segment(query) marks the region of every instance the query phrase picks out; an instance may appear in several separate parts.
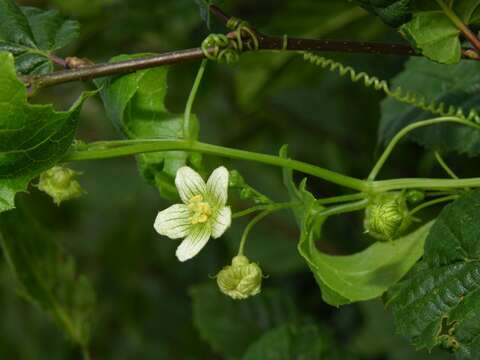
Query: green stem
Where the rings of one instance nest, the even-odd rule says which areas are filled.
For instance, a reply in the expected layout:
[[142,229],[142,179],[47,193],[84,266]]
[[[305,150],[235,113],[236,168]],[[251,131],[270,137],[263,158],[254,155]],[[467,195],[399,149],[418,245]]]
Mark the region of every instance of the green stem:
[[459,195],[449,195],[451,196],[447,196],[428,201],[421,204],[412,210],[411,210],[409,214],[411,216],[421,210],[426,208],[440,203],[458,199]]
[[290,208],[298,203],[282,203],[280,204],[271,205],[269,209],[267,209],[259,214],[248,223],[242,235],[239,247],[238,255],[244,255],[244,249],[246,241],[250,232],[254,225],[270,214],[277,211]]
[[280,208],[289,208],[294,207],[298,205],[300,205],[300,203],[296,202],[286,202],[286,203],[266,204],[259,205],[243,210],[237,212],[232,215],[232,218],[239,218],[250,214],[258,211],[267,210],[271,209],[276,206],[283,206]]
[[67,161],[112,158],[150,152],[169,151],[192,151],[229,158],[253,161],[280,167],[288,168],[314,176],[336,184],[362,192],[375,193],[413,188],[442,191],[447,191],[451,189],[470,187],[480,187],[480,178],[452,179],[406,178],[368,182],[341,174],[313,165],[291,159],[223,147],[204,143],[181,140],[153,139],[149,140],[135,140],[105,141],[88,145],[82,145],[70,152],[64,160]]
[[317,212],[316,216],[321,216],[326,217],[334,215],[336,215],[349,212],[358,211],[364,209],[368,204],[369,200],[368,199],[365,199],[358,201],[340,205],[336,206]]
[[204,59],[201,63],[195,79],[186,104],[184,116],[183,131],[185,139],[192,139],[191,118],[191,112],[194,100],[195,100],[197,92],[201,82],[208,60]]
[[320,205],[325,205],[334,203],[338,203],[352,201],[362,199],[368,196],[366,193],[361,192],[361,193],[337,196],[325,198],[321,198],[316,200],[316,203]]
[[386,192],[388,191],[406,189],[414,189],[441,190],[445,190],[470,187],[480,187],[480,177],[475,178],[449,179],[416,178],[404,178],[379,181],[375,181],[370,184],[369,188],[372,193]]
[[447,122],[456,123],[480,129],[480,125],[455,117],[440,117],[438,118],[432,119],[416,122],[405,127],[396,134],[392,139],[380,157],[368,176],[368,180],[371,181],[375,180],[376,177],[380,171],[386,161],[399,141],[406,135],[410,132],[418,128]]
[[446,163],[438,151],[435,151],[435,157],[437,161],[443,169],[451,178],[455,179],[459,179],[458,177],[453,171]]
[[348,176],[310,164],[287,158],[235,149],[193,141],[159,139],[143,140],[128,140],[104,142],[97,144],[93,143],[87,146],[83,145],[77,150],[71,151],[65,161],[109,158],[150,152],[169,151],[177,150],[184,151],[192,151],[229,158],[247,160],[295,170],[307,174],[318,177],[330,182],[359,191],[364,191],[368,190],[367,184],[362,180]]

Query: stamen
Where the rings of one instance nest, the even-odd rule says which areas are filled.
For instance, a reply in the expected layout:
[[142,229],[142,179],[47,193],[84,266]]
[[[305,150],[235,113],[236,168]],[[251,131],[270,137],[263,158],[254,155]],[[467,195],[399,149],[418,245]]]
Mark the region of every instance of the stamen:
[[194,224],[203,223],[207,222],[212,213],[210,205],[206,202],[203,201],[203,195],[194,195],[190,200],[188,204],[188,208],[193,212],[193,214],[190,219],[191,223]]

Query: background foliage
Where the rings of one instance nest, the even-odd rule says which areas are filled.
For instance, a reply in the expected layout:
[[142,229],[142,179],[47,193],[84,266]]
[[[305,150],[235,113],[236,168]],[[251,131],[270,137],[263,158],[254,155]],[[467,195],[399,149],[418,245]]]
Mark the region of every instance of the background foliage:
[[[270,277],[264,281],[264,293],[245,302],[234,302],[220,294],[210,276],[216,274],[234,254],[245,222],[237,221],[224,238],[210,243],[194,260],[181,265],[173,255],[176,242],[158,236],[151,227],[157,211],[169,203],[159,198],[157,190],[139,177],[134,158],[75,163],[87,195],[58,207],[47,196],[30,186],[28,211],[45,230],[32,225],[27,236],[48,236],[57,239],[68,255],[61,254],[55,246],[42,249],[56,262],[52,269],[36,264],[55,279],[79,279],[76,288],[63,289],[55,283],[19,290],[23,298],[11,291],[15,283],[4,256],[0,264],[0,302],[3,318],[0,324],[0,358],[13,359],[78,359],[79,351],[37,307],[33,308],[24,299],[34,290],[59,304],[68,316],[53,317],[62,326],[70,327],[69,338],[78,342],[90,337],[93,359],[213,359],[217,358],[276,359],[301,352],[313,359],[449,359],[447,352],[415,351],[404,338],[395,334],[392,318],[379,300],[353,304],[338,309],[325,304],[317,284],[296,249],[299,232],[289,213],[280,213],[268,218],[254,229],[246,249]],[[202,141],[274,154],[284,142],[290,144],[289,156],[363,179],[373,163],[382,143],[410,121],[426,118],[424,113],[386,99],[380,106],[383,95],[339,76],[307,65],[293,54],[244,54],[236,66],[209,65],[194,110],[202,125],[200,135]],[[58,9],[63,15],[82,21],[79,37],[62,52],[101,62],[120,54],[166,51],[197,46],[208,33],[194,0],[52,0],[18,1],[19,4]],[[354,3],[337,0],[311,0],[281,1],[225,0],[222,4],[228,12],[247,20],[268,34],[358,40],[401,41],[398,33]],[[422,60],[383,56],[330,54],[334,58],[398,84],[408,83],[410,88],[463,104],[466,98],[459,95],[453,68],[450,78],[442,79],[437,75],[446,71]],[[329,254],[349,254],[362,250],[373,241],[362,233],[361,216],[348,215],[326,221],[319,248]],[[396,152],[384,177],[443,176],[431,153],[410,142]],[[88,141],[119,138],[119,133],[109,122],[98,96],[88,101],[80,115],[78,137]],[[165,99],[156,98],[158,109],[181,114],[198,64],[172,65],[169,74],[169,91]],[[393,26],[408,25],[411,37],[416,37],[413,21],[429,9],[406,10],[406,1],[360,1],[363,7]],[[234,163],[250,184],[278,200],[287,200],[279,170],[254,164]],[[73,83],[42,91],[33,101],[40,103],[54,102],[63,111],[87,85]],[[50,65],[42,54],[25,52],[22,64],[27,71],[45,71]],[[441,146],[442,135],[421,132],[413,139],[431,150]],[[311,180],[308,188],[316,195],[336,195],[340,190],[332,185]],[[460,72],[468,86],[465,92],[475,94],[475,63],[468,63]],[[158,173],[172,175],[165,168],[157,173],[151,170],[158,159],[146,157],[138,159],[143,171],[154,173],[150,181],[158,185]],[[475,167],[453,154],[448,157],[462,176],[474,176]],[[58,43],[38,41],[25,34],[24,42],[47,52],[65,44],[60,35]],[[478,153],[477,139],[455,143],[451,150],[472,155]],[[397,316],[402,306],[395,307],[410,289],[404,282],[390,296]],[[422,281],[422,266],[437,267],[435,260],[425,259],[408,282]],[[123,131],[134,131],[122,114],[116,119]],[[422,76],[411,79],[404,69],[421,69]],[[20,258],[32,248],[17,249],[14,242],[9,242]],[[133,94],[136,81],[148,82],[148,76],[129,81]],[[94,291],[75,274],[84,274],[91,282]],[[449,40],[454,48],[459,41],[457,32]],[[81,324],[86,317],[93,325],[86,330]],[[417,344],[433,340],[423,333]],[[443,62],[449,62],[459,54],[454,51]],[[208,165],[219,165],[217,159],[207,158]],[[77,261],[75,267],[69,260],[69,255]],[[467,98],[475,105],[477,97]]]

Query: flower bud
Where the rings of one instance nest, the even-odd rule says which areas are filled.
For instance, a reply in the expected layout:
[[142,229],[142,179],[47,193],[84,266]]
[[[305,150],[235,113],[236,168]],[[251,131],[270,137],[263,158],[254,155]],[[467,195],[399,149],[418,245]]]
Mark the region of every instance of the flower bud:
[[79,183],[74,178],[78,173],[71,169],[60,166],[55,166],[50,169],[40,174],[38,189],[46,193],[52,197],[55,204],[60,205],[61,202],[79,197],[84,193]]
[[261,292],[262,270],[258,265],[250,262],[248,258],[242,255],[232,258],[232,264],[223,268],[217,275],[217,283],[220,290],[226,295],[234,299],[245,299]]
[[229,186],[232,187],[241,188],[245,186],[246,184],[244,179],[240,173],[236,170],[231,170],[229,173]]
[[408,203],[414,205],[421,202],[425,199],[425,194],[423,191],[414,189],[412,189],[407,191],[405,196],[407,200]]
[[365,211],[364,227],[366,232],[381,241],[392,240],[400,235],[407,228],[410,223],[410,218],[407,205],[403,194],[386,193],[378,195],[371,200]]

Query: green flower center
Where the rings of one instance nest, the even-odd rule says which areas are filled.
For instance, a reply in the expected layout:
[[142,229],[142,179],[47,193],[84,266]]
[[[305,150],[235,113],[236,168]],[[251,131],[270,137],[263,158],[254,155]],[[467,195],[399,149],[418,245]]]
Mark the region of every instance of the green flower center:
[[196,224],[203,223],[207,222],[211,215],[212,215],[212,211],[209,203],[204,201],[203,195],[196,195],[191,198],[188,204],[188,208],[194,213],[190,218],[191,224]]

